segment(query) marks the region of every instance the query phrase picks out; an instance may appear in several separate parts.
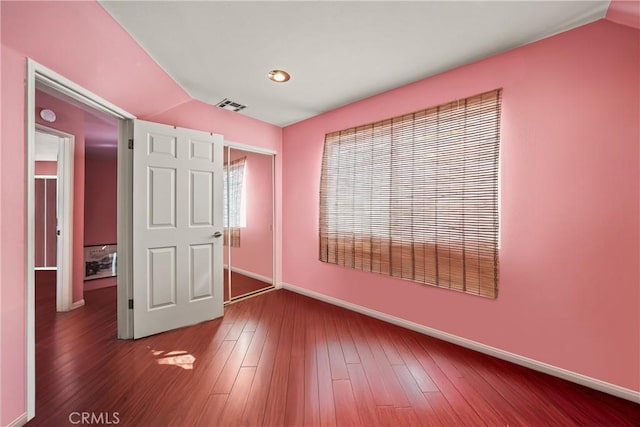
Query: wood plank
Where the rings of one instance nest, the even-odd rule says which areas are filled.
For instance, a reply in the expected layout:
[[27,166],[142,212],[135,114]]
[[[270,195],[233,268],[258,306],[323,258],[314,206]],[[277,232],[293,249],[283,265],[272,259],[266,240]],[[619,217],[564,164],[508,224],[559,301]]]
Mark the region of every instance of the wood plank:
[[214,394],[210,395],[203,412],[200,418],[197,422],[197,425],[205,427],[209,426],[216,425],[223,411],[226,404],[228,398],[228,394]]
[[415,413],[420,420],[426,425],[432,426],[445,425],[445,420],[438,416],[429,403],[422,392],[408,368],[404,365],[395,365],[393,368],[401,383],[408,397],[410,403],[410,407],[414,409]]
[[393,400],[385,386],[382,375],[367,341],[366,334],[359,321],[354,321],[349,324],[350,332],[354,338],[354,342],[371,391],[372,395],[377,406],[393,406]]
[[[487,357],[473,364],[473,368],[480,375],[510,403],[516,412],[524,417],[526,421],[542,424],[565,425],[573,425],[574,421],[567,415],[559,410],[553,405],[549,403],[549,399],[543,394],[536,391],[525,376],[518,375],[517,371],[519,367],[502,363],[493,363],[493,358]],[[466,355],[471,354],[464,351]]]
[[465,425],[454,409],[449,403],[442,393],[438,392],[432,392],[423,394],[438,419],[445,426],[454,426]]
[[446,399],[455,410],[456,414],[461,420],[464,425],[481,426],[487,425],[479,415],[458,390],[446,375],[424,349],[420,345],[412,334],[408,334],[402,337],[405,341],[415,357],[420,363]]
[[318,369],[316,349],[316,339],[315,320],[314,316],[309,313],[314,311],[314,307],[310,304],[305,304],[305,310],[307,314],[305,321],[305,340],[304,359],[305,379],[304,402],[304,425],[311,426],[315,426],[320,425],[319,384],[318,381]]
[[300,303],[295,306],[295,314],[293,326],[293,331],[288,380],[285,412],[284,421],[285,425],[304,425],[305,381],[305,322],[304,315]]
[[355,400],[352,389],[350,380],[333,380],[333,389],[335,405],[336,419],[337,426],[353,426],[362,425],[356,406]]
[[439,390],[429,375],[415,357],[405,341],[401,337],[403,331],[399,330],[394,335],[393,333],[391,338],[395,347],[403,361],[404,365],[408,368],[422,392],[439,392]]
[[247,403],[247,398],[255,374],[256,368],[254,367],[241,367],[236,378],[223,410],[218,420],[216,420],[216,424],[224,426],[233,425],[237,423],[241,416]]
[[250,316],[250,310],[253,304],[241,304],[236,303],[226,306],[233,310],[232,315],[225,316],[227,321],[233,321],[232,327],[227,335],[224,339],[234,341],[238,339],[243,331],[248,320]]
[[347,323],[356,319],[356,313],[350,312],[337,307],[332,307],[333,316],[336,326],[345,361],[347,364],[356,363],[360,363],[360,359]]
[[374,319],[367,318],[363,316],[359,319],[364,325],[363,327],[366,332],[368,344],[378,369],[383,385],[391,398],[392,404],[396,407],[409,407],[410,405],[406,395],[396,376],[384,350],[380,342],[380,338],[377,332],[381,322]]
[[394,327],[381,321],[372,321],[372,328],[377,339],[378,343],[383,350],[390,365],[401,365],[405,363],[401,356],[395,345],[395,341],[394,337],[397,332],[393,331]]
[[245,425],[262,425],[267,403],[269,399],[269,392],[280,336],[286,306],[283,302],[284,295],[280,293],[270,293],[263,296],[267,301],[267,304],[273,308],[273,314],[264,344],[257,367],[252,386],[249,392],[248,400],[250,404],[246,406],[240,424]]
[[[251,366],[257,366],[259,360],[264,347],[268,332],[278,320],[281,320],[281,313],[274,310],[264,310],[264,305],[257,324],[255,328],[253,337],[242,363],[242,367]],[[260,298],[261,301],[267,301],[267,298]]]
[[181,382],[173,385],[175,389],[182,390],[188,387],[191,391],[188,399],[182,399],[178,398],[168,404],[163,405],[163,409],[172,414],[169,418],[170,424],[179,426],[184,425],[193,425],[197,423],[203,411],[209,396],[209,392],[222,371],[224,364],[229,357],[233,349],[233,342],[229,341],[222,341],[220,337],[220,344],[214,356],[210,358],[200,358],[199,352],[194,352],[197,357],[194,364],[193,377],[184,376]]
[[[223,369],[210,392],[213,394],[229,394],[234,383],[237,375],[240,369],[247,350],[253,336],[253,332],[242,332],[239,337],[235,342],[234,348],[226,362]],[[228,341],[228,337],[224,339]]]
[[364,426],[381,425],[377,416],[377,408],[369,385],[364,370],[360,364],[348,364],[348,370],[355,401],[355,406],[358,412],[360,420]]
[[[451,360],[455,362],[458,371],[465,379],[468,384],[481,395],[484,400],[491,402],[491,406],[499,410],[500,413],[511,414],[511,419],[508,425],[526,425],[532,422],[543,424],[549,422],[549,414],[545,413],[543,417],[539,417],[540,407],[537,409],[523,405],[527,400],[513,400],[510,393],[500,393],[499,383],[490,383],[484,376],[479,373],[482,369],[481,364],[488,362],[489,357],[477,354],[481,357],[468,358],[464,356],[471,353],[458,351],[459,347],[448,347],[444,346],[441,350],[440,354],[437,358],[442,359],[442,354],[447,354],[451,355]],[[440,345],[440,341],[430,344],[430,348],[434,348]],[[510,405],[507,407],[500,408],[500,405]]]
[[284,425],[284,418],[286,405],[289,369],[291,354],[291,350],[293,339],[293,330],[292,326],[294,321],[295,306],[298,300],[294,298],[286,298],[287,309],[285,311],[280,331],[279,342],[277,348],[268,396],[265,409],[263,424],[265,425],[280,426]]
[[448,359],[442,350],[436,346],[430,346],[423,342],[423,348],[428,351],[429,355],[444,373],[450,381],[486,424],[491,425],[520,425],[518,418],[512,407],[506,407],[510,404],[490,387],[486,387],[486,383],[472,370],[468,370],[466,376],[461,374],[462,363],[455,363],[455,358]]
[[342,379],[348,379],[348,374],[345,359],[340,342],[334,321],[334,317],[331,311],[327,311],[323,317],[324,321],[327,347],[329,356],[332,378],[333,380]]
[[316,348],[317,373],[318,377],[319,400],[320,418],[320,425],[325,426],[336,426],[336,419],[332,379],[331,369],[324,322],[322,322],[322,315],[316,312],[314,319],[315,326]]
[[264,299],[259,299],[252,300],[250,304],[245,304],[250,308],[246,315],[247,319],[244,327],[242,332],[255,332],[258,327],[261,323],[262,318],[263,314],[265,314],[267,317],[269,313],[264,312]]
[[396,426],[401,426],[400,421],[398,418],[398,414],[395,407],[388,405],[381,406],[376,406],[377,412],[376,416],[378,420],[378,424],[382,426],[387,426],[391,427]]
[[398,421],[398,425],[405,426],[421,426],[425,425],[418,417],[414,409],[410,407],[399,408],[395,408],[395,416]]

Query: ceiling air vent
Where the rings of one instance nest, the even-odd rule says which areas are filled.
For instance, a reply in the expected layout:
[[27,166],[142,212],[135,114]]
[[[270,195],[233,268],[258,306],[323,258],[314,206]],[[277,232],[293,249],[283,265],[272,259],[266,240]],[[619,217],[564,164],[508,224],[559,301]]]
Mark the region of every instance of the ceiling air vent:
[[243,105],[225,98],[215,106],[236,112],[238,112],[246,108],[246,105]]

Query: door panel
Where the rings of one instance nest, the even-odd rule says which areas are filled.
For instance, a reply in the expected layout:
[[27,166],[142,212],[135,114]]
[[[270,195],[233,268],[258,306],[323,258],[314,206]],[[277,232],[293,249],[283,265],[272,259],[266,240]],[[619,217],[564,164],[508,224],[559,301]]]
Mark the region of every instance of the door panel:
[[189,204],[191,215],[191,227],[207,226],[212,227],[214,221],[213,212],[214,206],[213,177],[213,173],[206,171],[191,171],[190,200]]
[[150,296],[148,310],[172,306],[176,305],[176,296],[177,292],[176,285],[176,247],[167,247],[165,248],[152,248],[148,250],[148,268],[149,274],[147,280],[147,286]]
[[223,313],[222,282],[222,239],[215,237],[216,232],[222,232],[222,136],[143,121],[134,121],[134,226],[133,239],[134,279],[134,337],[138,338],[220,317]]
[[147,195],[149,210],[149,227],[156,228],[176,228],[176,168],[159,168],[149,167],[149,190]]
[[208,244],[202,245],[194,245],[190,246],[190,256],[189,260],[190,268],[190,300],[192,301],[213,296],[214,292],[211,285],[213,282],[212,278],[214,271],[212,260],[213,258],[213,245]]

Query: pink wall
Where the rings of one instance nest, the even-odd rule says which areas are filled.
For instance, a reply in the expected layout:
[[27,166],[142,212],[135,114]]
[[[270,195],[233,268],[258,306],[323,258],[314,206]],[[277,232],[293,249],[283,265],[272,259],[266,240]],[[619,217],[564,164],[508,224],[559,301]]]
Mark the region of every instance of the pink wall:
[[[4,306],[3,303],[2,278],[4,277],[3,270],[2,230],[3,218],[3,201],[4,197],[0,197],[0,333],[4,332],[3,325],[5,318],[2,310]],[[3,137],[0,141],[4,141],[3,127],[2,125],[4,117],[1,99],[3,94],[4,85],[3,75],[4,77],[3,66],[0,62],[0,137]],[[0,384],[4,384],[3,374],[4,366],[3,359],[4,339],[0,336]],[[4,190],[1,170],[3,162],[2,159],[2,148],[0,144],[0,191]],[[4,417],[4,413],[3,409],[4,405],[0,403],[0,423],[3,423]],[[2,34],[2,8],[0,5],[0,34]],[[3,393],[4,393],[3,387],[0,386],[0,402],[5,402],[4,401]],[[0,44],[0,54],[3,58],[2,46]]]
[[[24,88],[22,82],[24,78],[24,65],[19,55],[3,45],[1,53],[2,81],[1,80],[2,127],[0,179],[2,204],[0,233],[2,248],[0,285],[2,306],[0,311],[2,331],[0,331],[2,372],[1,376],[2,400],[0,404],[2,410],[0,424],[6,425],[24,412],[25,386],[25,359],[24,355],[25,341],[25,284],[26,262],[25,258],[26,244],[25,240],[26,212],[18,207],[25,206],[25,188],[19,184],[26,182],[24,148]],[[17,101],[18,105],[12,105],[9,100]],[[3,10],[2,21],[7,18]]]
[[114,146],[112,157],[96,156],[87,153],[85,161],[85,197],[84,201],[85,215],[85,228],[84,245],[112,244],[117,242],[117,151]]
[[[25,193],[25,79],[26,57],[30,57],[142,119],[150,120],[219,133],[237,142],[268,148],[281,152],[282,129],[232,112],[221,110],[191,99],[96,2],[3,2],[1,6],[1,115],[0,181],[2,198],[0,208],[1,288],[0,372],[1,384],[0,424],[5,425],[25,412],[25,324],[26,302]],[[278,155],[276,170],[278,182],[281,176],[281,160]],[[281,210],[277,209],[277,227],[281,225]],[[277,234],[277,250],[281,252],[281,240]],[[81,216],[74,219],[83,224]]]
[[[240,247],[231,247],[231,266],[270,278],[273,276],[272,252],[273,254],[272,237],[273,197],[272,184],[272,156],[231,149],[231,161],[246,156],[246,179],[247,203],[246,207],[247,221],[246,227],[241,229],[241,242]],[[225,265],[227,262],[227,252],[225,247]]]
[[[639,31],[603,20],[572,31],[384,93],[284,128],[283,203],[283,278],[285,282],[630,389],[640,391],[639,237]],[[330,132],[395,116],[500,87],[504,89],[501,149],[501,238],[499,298],[491,300],[318,262],[318,196],[324,133]]]
[[631,0],[612,0],[607,11],[606,19],[617,23],[635,28],[640,30],[640,2]]
[[[85,212],[84,235],[84,246],[117,243],[117,150],[115,146],[109,151],[102,149],[98,150],[87,148],[85,160],[85,191],[84,206]],[[84,289],[89,290],[116,285],[118,280],[114,277],[92,280],[84,282]]]
[[57,161],[35,161],[35,175],[57,175]]
[[[0,199],[0,334],[4,330],[3,325],[5,318],[3,311],[3,293],[2,278],[4,278],[2,257],[3,253],[2,235],[3,227],[3,195]],[[4,114],[1,100],[3,95],[4,85],[3,81],[4,74],[2,62],[0,64],[0,137],[3,137],[0,141],[4,141],[3,135],[4,137],[2,122],[3,124]],[[3,373],[4,369],[3,356],[5,340],[0,336],[0,384],[4,383]],[[3,405],[1,402],[4,402],[4,390],[0,385],[0,423],[3,423],[4,417]],[[3,180],[1,171],[3,163],[2,154],[2,147],[0,144],[0,194],[3,194],[4,187],[3,184]],[[0,5],[0,34],[2,34],[2,8]],[[3,58],[2,46],[0,44],[0,54]]]

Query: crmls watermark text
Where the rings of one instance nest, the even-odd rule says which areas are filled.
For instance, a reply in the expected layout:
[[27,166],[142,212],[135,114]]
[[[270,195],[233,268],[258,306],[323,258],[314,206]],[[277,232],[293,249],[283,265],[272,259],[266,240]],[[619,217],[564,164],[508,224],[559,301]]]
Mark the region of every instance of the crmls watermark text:
[[119,424],[120,420],[119,416],[120,416],[119,412],[71,412],[68,418],[70,423],[76,425],[82,424],[83,425],[112,425]]

